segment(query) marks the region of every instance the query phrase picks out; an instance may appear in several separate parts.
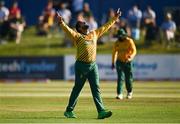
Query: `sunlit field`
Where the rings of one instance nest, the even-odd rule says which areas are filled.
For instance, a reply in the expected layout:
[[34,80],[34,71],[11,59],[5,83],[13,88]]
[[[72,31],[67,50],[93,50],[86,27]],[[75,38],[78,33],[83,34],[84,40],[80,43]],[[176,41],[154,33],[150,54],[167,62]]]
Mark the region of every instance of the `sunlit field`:
[[[180,82],[142,82],[136,81],[134,84],[134,97],[130,100],[126,99],[120,100],[115,99],[116,93],[116,83],[114,82],[101,81],[101,91],[104,103],[107,109],[112,110],[113,114],[111,118],[109,118],[102,120],[97,120],[97,114],[95,106],[92,99],[89,85],[87,82],[80,95],[78,103],[75,109],[75,112],[78,118],[76,119],[68,119],[63,116],[63,113],[68,102],[68,98],[70,93],[73,86],[73,82],[57,81],[59,82],[38,82],[28,83],[30,82],[22,83],[0,83],[0,122],[3,123],[121,123],[125,122],[130,123],[180,123]],[[126,92],[123,93],[126,95]]]

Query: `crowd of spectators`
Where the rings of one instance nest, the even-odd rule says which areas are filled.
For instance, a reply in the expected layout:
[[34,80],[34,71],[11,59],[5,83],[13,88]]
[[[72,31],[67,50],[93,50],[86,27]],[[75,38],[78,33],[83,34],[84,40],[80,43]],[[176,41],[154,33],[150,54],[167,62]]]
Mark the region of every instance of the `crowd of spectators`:
[[[44,35],[49,37],[51,34],[50,32],[53,30],[57,30],[54,28],[58,28],[57,23],[55,20],[55,15],[57,10],[62,16],[65,22],[72,27],[75,27],[75,24],[77,20],[86,21],[89,26],[90,30],[93,30],[97,28],[98,26],[98,24],[95,19],[88,3],[83,3],[83,0],[73,0],[75,1],[71,2],[71,10],[70,7],[70,3],[66,1],[65,2],[61,2],[54,4],[54,1],[49,1],[46,6],[42,13],[43,14],[39,16],[39,21],[37,27],[37,34],[40,35]],[[69,41],[68,37],[61,31],[64,40],[64,45],[68,47],[70,47],[73,45],[71,41]]]
[[[149,6],[146,7],[145,11],[141,11],[137,5],[135,5],[130,9],[129,10],[127,15],[125,19],[125,17],[120,18],[119,22],[114,26],[111,29],[107,40],[107,38],[103,41],[116,41],[112,39],[115,37],[114,36],[114,34],[116,34],[117,29],[122,28],[126,31],[126,33],[136,41],[142,40],[142,36],[144,36],[144,46],[147,47],[151,46],[153,41],[162,41],[163,46],[168,48],[174,44],[175,39],[176,27],[176,23],[173,21],[172,14],[168,12],[164,14],[164,20],[160,26],[159,27],[156,23],[156,14],[154,10]],[[106,21],[103,21],[103,23],[110,19],[114,16],[114,12],[115,13],[113,9],[110,9],[107,15]]]
[[5,5],[4,1],[0,1],[0,44],[4,44],[7,43],[7,40],[11,40],[17,42],[15,43],[19,44],[21,40],[21,35],[23,31],[26,24],[24,18],[22,17],[20,8],[18,7],[18,3],[16,2],[14,2],[10,8],[5,7]]
[[[156,23],[156,13],[151,6],[147,6],[145,10],[143,11],[137,6],[139,5],[134,5],[129,10],[126,15],[120,18],[120,19],[110,30],[107,35],[103,36],[99,41],[99,43],[105,43],[108,41],[115,41],[115,35],[117,31],[119,28],[123,28],[129,36],[133,38],[136,41],[142,40],[142,35],[144,38],[144,45],[148,47],[149,46],[151,46],[152,42],[155,41],[161,40],[163,45],[167,47],[171,46],[175,40],[176,25],[174,21],[173,22],[172,14],[168,12],[164,14],[164,20],[160,26],[159,27]],[[60,2],[57,7],[53,7],[53,1],[49,1],[43,12],[43,13],[39,18],[38,30],[38,34],[48,35],[48,31],[49,33],[53,27],[57,27],[56,23],[54,23],[55,13],[58,9],[63,18],[66,23],[72,27],[74,27],[77,20],[82,20],[87,22],[90,27],[90,31],[96,29],[101,25],[107,22],[107,21],[115,16],[115,12],[114,9],[110,8],[108,12],[105,16],[103,16],[101,21],[97,22],[92,12],[88,3],[84,3],[83,0],[73,0],[73,2]],[[71,42],[67,39],[67,36],[63,35],[64,37],[64,42],[65,46],[72,46]]]
[[[137,6],[139,5],[135,5],[130,8],[126,15],[123,15],[116,24],[112,27],[108,33],[99,40],[99,43],[105,43],[111,41],[115,41],[116,36],[115,35],[119,28],[123,28],[129,36],[133,38],[136,41],[142,40],[142,36],[144,40],[144,45],[148,47],[155,41],[162,41],[162,44],[166,47],[170,47],[173,43],[174,45],[176,29],[176,24],[173,20],[172,14],[169,12],[165,13],[164,20],[161,25],[156,25],[156,13],[151,6],[147,6],[147,8],[143,11]],[[37,30],[37,35],[42,36],[51,36],[52,32],[55,30],[59,31],[62,34],[64,43],[65,46],[70,47],[73,45],[66,35],[62,32],[58,26],[56,19],[56,11],[59,11],[63,18],[66,23],[72,27],[75,27],[76,20],[86,21],[89,26],[90,30],[94,30],[115,16],[115,12],[114,9],[110,8],[106,15],[103,15],[102,19],[97,22],[94,16],[90,6],[88,3],[84,3],[84,0],[72,0],[74,1],[67,0],[63,0],[56,2],[54,0],[50,0],[45,7],[38,19]],[[8,8],[4,6],[4,1],[0,1],[0,43],[5,43],[6,40],[9,39],[15,40],[18,45],[21,40],[21,35],[23,31],[26,24],[21,14],[21,11],[19,7],[17,2],[14,2],[12,6]]]

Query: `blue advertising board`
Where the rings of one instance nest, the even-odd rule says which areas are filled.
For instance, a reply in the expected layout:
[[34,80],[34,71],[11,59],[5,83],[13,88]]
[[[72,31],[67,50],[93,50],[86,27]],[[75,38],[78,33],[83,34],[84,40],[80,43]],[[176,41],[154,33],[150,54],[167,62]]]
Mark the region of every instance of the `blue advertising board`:
[[61,57],[0,57],[0,79],[63,79],[64,75],[63,74],[64,71],[63,66],[63,57],[59,56]]

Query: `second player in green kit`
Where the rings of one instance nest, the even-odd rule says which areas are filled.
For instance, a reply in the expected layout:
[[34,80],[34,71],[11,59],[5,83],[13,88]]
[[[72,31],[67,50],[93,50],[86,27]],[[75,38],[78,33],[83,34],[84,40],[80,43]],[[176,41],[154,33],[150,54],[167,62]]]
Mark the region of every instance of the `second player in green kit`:
[[127,91],[127,98],[131,99],[132,97],[132,93],[133,93],[132,89],[133,85],[133,72],[132,61],[134,58],[136,54],[136,48],[133,40],[127,36],[127,35],[125,31],[126,30],[120,29],[117,34],[118,38],[118,39],[114,44],[112,56],[112,69],[116,68],[114,64],[116,63],[117,76],[118,76],[117,83],[117,99],[123,99],[123,81],[125,80],[126,87]]

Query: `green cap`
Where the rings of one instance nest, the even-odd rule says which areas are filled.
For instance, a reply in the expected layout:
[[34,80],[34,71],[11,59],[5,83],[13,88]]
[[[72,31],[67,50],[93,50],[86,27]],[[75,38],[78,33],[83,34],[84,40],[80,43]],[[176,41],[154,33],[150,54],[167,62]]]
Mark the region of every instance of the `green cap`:
[[117,35],[119,37],[126,37],[127,35],[126,31],[125,30],[121,28],[121,29],[118,30]]

